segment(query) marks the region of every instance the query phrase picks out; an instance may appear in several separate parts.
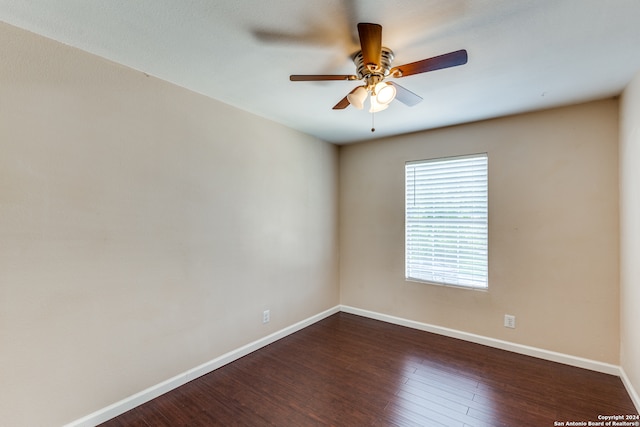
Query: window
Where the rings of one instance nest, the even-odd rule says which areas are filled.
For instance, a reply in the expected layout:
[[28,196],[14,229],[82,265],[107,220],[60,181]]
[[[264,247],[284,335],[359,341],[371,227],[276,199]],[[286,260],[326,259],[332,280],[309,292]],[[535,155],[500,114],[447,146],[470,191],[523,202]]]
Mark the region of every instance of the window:
[[488,288],[488,184],[487,171],[488,159],[486,154],[412,162],[406,164],[405,191],[405,247],[406,279],[425,282],[481,289]]

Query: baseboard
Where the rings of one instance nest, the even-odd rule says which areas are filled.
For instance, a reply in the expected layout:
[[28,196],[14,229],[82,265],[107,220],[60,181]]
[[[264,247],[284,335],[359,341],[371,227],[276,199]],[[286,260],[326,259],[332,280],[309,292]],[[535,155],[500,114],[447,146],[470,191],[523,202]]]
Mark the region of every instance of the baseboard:
[[619,366],[565,354],[505,341],[447,328],[406,319],[344,305],[339,307],[341,311],[412,328],[488,346],[542,359],[582,368],[613,375],[621,376],[621,370]]
[[629,378],[623,368],[621,366],[620,371],[620,377],[637,411],[640,413],[640,396],[633,386]]
[[193,380],[219,368],[261,348],[317,322],[340,311],[340,307],[336,306],[253,342],[218,357],[212,360],[124,399],[68,424],[64,427],[92,427],[107,421],[115,417]]
[[190,381],[215,370],[263,347],[315,323],[340,311],[415,329],[421,330],[513,352],[542,359],[613,375],[619,376],[628,392],[637,410],[640,411],[640,398],[623,369],[618,366],[583,358],[514,343],[429,324],[406,319],[349,306],[342,305],[334,307],[216,358],[176,376],[68,424],[64,427],[93,427],[147,402]]

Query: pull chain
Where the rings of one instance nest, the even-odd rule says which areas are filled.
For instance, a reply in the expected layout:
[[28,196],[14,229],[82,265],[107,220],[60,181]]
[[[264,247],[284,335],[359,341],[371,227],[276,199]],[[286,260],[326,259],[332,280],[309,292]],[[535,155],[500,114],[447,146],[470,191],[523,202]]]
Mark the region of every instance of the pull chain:
[[371,114],[372,120],[372,126],[371,131],[372,133],[375,132],[374,122],[374,118],[375,112],[372,112],[372,116]]

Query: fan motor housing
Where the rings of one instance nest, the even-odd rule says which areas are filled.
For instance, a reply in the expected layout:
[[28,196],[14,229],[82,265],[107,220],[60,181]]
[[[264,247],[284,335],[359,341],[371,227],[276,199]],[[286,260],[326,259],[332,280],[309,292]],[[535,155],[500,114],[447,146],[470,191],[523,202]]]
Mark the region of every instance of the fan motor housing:
[[392,50],[386,47],[382,47],[381,52],[381,62],[376,70],[370,70],[364,63],[362,51],[355,53],[352,58],[353,61],[356,67],[358,79],[364,79],[373,75],[377,75],[384,77],[388,75],[391,68],[391,64],[394,58],[394,54]]

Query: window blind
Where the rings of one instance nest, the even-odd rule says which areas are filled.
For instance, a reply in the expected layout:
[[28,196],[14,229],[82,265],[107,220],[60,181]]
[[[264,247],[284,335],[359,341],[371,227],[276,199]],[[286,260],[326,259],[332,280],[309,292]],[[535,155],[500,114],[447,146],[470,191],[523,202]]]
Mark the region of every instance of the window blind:
[[405,245],[406,279],[483,289],[488,287],[488,157],[484,154],[407,163],[405,169],[406,174],[405,221]]

